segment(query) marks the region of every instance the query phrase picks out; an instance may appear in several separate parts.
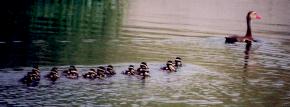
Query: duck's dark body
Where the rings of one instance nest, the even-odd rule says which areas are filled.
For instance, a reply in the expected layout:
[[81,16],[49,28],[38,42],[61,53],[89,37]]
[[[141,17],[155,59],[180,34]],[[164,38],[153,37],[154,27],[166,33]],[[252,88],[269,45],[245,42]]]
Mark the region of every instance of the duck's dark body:
[[237,38],[229,37],[225,37],[225,43],[233,43],[238,42]]

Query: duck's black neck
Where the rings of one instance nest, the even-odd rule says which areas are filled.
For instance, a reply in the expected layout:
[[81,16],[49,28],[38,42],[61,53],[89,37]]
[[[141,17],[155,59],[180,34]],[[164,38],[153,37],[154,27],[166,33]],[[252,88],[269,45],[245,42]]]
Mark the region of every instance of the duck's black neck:
[[247,17],[247,31],[245,37],[252,37],[251,28],[251,22],[250,18]]

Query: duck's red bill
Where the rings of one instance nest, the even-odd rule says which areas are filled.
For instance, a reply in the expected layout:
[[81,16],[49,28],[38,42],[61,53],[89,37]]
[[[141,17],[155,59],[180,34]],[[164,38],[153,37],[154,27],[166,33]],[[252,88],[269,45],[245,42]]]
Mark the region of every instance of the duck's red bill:
[[261,19],[261,16],[257,15],[256,18],[257,19]]

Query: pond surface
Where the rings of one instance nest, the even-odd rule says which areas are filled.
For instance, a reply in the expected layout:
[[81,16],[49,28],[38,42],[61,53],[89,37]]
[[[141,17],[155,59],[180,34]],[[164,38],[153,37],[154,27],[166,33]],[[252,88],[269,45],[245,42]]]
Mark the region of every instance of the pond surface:
[[[125,106],[163,106],[167,107],[188,106],[290,106],[290,15],[290,1],[286,0],[272,1],[274,0],[253,1],[235,0],[237,1],[225,0],[214,1],[208,0],[130,0],[123,2],[116,0],[98,0],[78,1],[60,0],[44,1],[37,0],[32,2],[25,2],[14,5],[13,1],[7,4],[7,11],[3,21],[7,30],[1,34],[0,45],[1,70],[0,75],[0,106],[7,106]],[[117,75],[103,80],[88,80],[81,78],[77,80],[72,80],[62,77],[53,84],[43,77],[54,65],[64,70],[70,65],[75,65],[82,74],[94,67],[111,64],[115,67]],[[245,15],[250,10],[255,10],[263,19],[252,21],[252,30],[254,37],[259,41],[254,43],[247,51],[245,43],[224,44],[224,37],[233,34],[244,35],[246,31]],[[119,74],[132,64],[138,66],[141,61],[145,61],[150,65],[151,77],[144,80]],[[36,63],[40,66],[42,78],[38,86],[28,87],[18,82]],[[182,57],[184,66],[174,73],[167,73],[160,70],[167,60],[172,60],[178,56]]]

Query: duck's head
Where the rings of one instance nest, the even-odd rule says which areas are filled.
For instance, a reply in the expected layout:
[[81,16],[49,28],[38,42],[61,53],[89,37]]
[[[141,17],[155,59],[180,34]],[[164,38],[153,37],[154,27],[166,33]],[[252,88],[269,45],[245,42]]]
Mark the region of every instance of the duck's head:
[[108,65],[107,68],[107,70],[113,70],[113,66],[112,65]]
[[130,65],[128,68],[129,70],[133,70],[134,69],[134,65]]
[[53,71],[57,71],[59,69],[56,67],[54,67],[50,70]]
[[37,74],[38,72],[38,70],[36,69],[32,69],[32,73],[34,74]]
[[140,67],[142,68],[146,68],[147,67],[147,63],[145,62],[141,62]]
[[39,66],[37,65],[33,65],[33,69],[35,69],[39,70]]
[[106,70],[104,66],[100,66],[96,69],[98,70],[96,71],[105,72],[105,70]]
[[34,71],[38,73],[40,73],[39,66],[38,65],[34,65],[32,71]]
[[166,65],[168,66],[173,65],[172,61],[170,60],[168,61],[167,61]]
[[76,67],[73,65],[72,64],[69,68],[69,71],[76,70]]
[[257,12],[253,11],[249,11],[247,15],[247,19],[250,20],[257,19],[261,19],[261,16],[258,15]]
[[90,69],[90,71],[96,72],[95,69]]
[[143,65],[147,66],[147,63],[145,62],[141,62],[141,65]]
[[176,57],[175,62],[181,62],[183,60],[179,57]]

